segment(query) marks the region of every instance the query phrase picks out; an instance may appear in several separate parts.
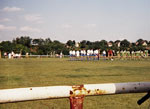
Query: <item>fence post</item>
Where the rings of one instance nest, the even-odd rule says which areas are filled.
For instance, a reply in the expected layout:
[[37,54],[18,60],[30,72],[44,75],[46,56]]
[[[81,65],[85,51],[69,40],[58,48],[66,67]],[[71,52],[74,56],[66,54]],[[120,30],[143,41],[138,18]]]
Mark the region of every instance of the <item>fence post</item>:
[[83,104],[84,96],[72,96],[68,99],[70,99],[70,109],[83,109]]

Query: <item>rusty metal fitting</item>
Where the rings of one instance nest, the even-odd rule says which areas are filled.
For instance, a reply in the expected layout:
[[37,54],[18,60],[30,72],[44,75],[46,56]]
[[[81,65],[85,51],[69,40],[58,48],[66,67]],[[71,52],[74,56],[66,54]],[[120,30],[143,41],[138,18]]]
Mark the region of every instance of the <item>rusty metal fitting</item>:
[[70,109],[83,109],[83,104],[84,96],[70,96],[69,100],[70,98]]

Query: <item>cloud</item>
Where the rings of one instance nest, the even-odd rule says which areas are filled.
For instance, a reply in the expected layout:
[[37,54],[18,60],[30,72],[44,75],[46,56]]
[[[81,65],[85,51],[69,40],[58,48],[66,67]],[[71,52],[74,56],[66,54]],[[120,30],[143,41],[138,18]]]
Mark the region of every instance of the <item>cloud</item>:
[[25,15],[25,17],[24,17],[26,21],[34,22],[39,23],[44,23],[43,19],[42,21],[43,17],[42,19],[41,15],[37,14],[34,14],[30,15]]
[[0,23],[0,30],[8,30],[9,31],[16,30],[16,27],[14,26],[9,26],[1,25]]
[[27,26],[23,26],[25,27],[21,27],[20,30],[26,32],[40,32],[42,31],[36,28],[34,28]]
[[22,11],[23,9],[22,8],[14,7],[5,7],[1,10],[7,12],[11,12]]
[[8,18],[2,18],[4,19],[0,19],[0,22],[8,22],[12,20]]
[[62,27],[63,28],[67,29],[72,28],[72,25],[68,24],[63,24]]
[[84,27],[89,28],[94,28],[98,25],[94,24],[88,24]]

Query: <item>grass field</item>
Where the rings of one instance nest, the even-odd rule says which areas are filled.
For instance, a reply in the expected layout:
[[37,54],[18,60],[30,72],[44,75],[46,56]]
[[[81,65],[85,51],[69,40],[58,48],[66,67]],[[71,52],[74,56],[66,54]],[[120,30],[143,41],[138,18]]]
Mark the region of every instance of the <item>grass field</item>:
[[[150,81],[150,60],[117,60],[111,61],[107,60],[93,61],[68,61],[68,59],[40,58],[34,59],[15,59],[11,60],[5,59],[0,59],[0,89],[19,88],[25,87],[42,86],[70,85],[90,84],[103,83],[112,83],[127,82]],[[150,103],[150,99],[140,106],[137,105],[136,101],[146,94],[141,94],[127,94],[99,96],[95,96],[85,97],[84,102],[84,109],[141,109],[147,109]],[[70,109],[69,98],[64,99],[53,99],[47,100],[31,101],[14,103],[4,104],[0,104],[0,109]]]

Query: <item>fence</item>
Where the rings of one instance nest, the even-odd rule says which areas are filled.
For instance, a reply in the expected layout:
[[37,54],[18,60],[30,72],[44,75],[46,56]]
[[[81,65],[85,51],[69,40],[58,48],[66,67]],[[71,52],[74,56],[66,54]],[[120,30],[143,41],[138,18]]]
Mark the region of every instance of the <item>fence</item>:
[[26,58],[24,57],[28,58],[26,57],[31,58],[56,58],[65,57],[69,57],[69,55],[61,55],[63,56],[57,55],[27,55],[29,56],[25,55],[21,55],[21,57]]
[[39,87],[20,88],[12,89],[1,89],[0,92],[0,103],[7,103],[23,101],[38,100],[45,99],[60,98],[64,98],[68,97],[70,99],[70,103],[71,109],[82,109],[83,107],[83,102],[84,96],[101,95],[121,94],[130,93],[149,93],[140,100],[138,102],[139,105],[143,103],[144,101],[150,97],[150,82],[131,82],[129,83],[116,83],[98,84],[90,84],[84,85],[66,86],[57,86]]

